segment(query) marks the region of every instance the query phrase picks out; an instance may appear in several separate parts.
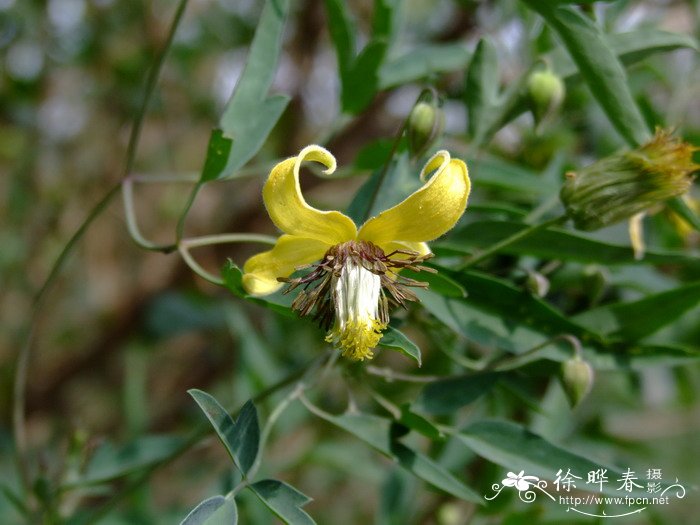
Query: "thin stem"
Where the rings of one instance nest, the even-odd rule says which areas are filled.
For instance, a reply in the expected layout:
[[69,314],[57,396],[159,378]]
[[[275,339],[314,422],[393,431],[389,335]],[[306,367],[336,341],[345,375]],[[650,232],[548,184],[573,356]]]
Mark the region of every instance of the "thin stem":
[[140,138],[142,128],[146,112],[149,105],[159,77],[162,67],[188,3],[188,0],[180,0],[168,33],[165,43],[158,54],[154,63],[148,74],[143,99],[133,125],[127,148],[125,174],[128,175],[132,171],[135,160],[136,151]]
[[[138,475],[130,480],[104,504],[91,515],[75,522],[79,525],[91,525],[95,524],[127,497],[148,481],[155,471],[175,460],[197,445],[213,431],[211,425],[204,423],[198,426],[184,443],[165,457],[145,469]],[[315,358],[304,366],[262,391],[252,398],[253,403],[259,403],[279,391],[296,382],[310,371],[323,364],[328,357],[328,353]],[[239,410],[230,413],[231,417],[236,417]]]
[[518,367],[526,358],[530,357],[548,346],[561,341],[569,343],[572,349],[574,357],[581,358],[581,344],[578,338],[570,334],[562,334],[551,338],[520,354],[497,358],[489,363],[484,369],[487,371],[491,370],[496,371],[506,371]]
[[274,245],[277,240],[273,237],[264,235],[254,234],[227,234],[213,235],[181,240],[177,248],[182,258],[190,268],[201,277],[211,283],[217,285],[222,286],[226,283],[222,278],[209,272],[200,265],[192,256],[189,251],[190,248],[219,244],[239,242],[253,242]]
[[156,244],[148,240],[142,235],[138,226],[134,204],[133,195],[133,179],[127,176],[122,183],[122,188],[123,204],[125,213],[127,228],[130,236],[135,243],[141,248],[152,251],[159,251],[165,253],[169,253],[178,247],[172,244],[166,245],[162,245]]
[[[31,490],[27,452],[25,414],[27,377],[36,324],[43,301],[66,263],[67,259],[92,223],[107,207],[123,186],[121,181],[108,191],[105,195],[94,207],[64,247],[52,267],[48,276],[33,299],[33,311],[26,340],[18,354],[13,387],[13,433],[17,452],[16,457],[24,491],[28,494]],[[142,103],[132,128],[126,154],[125,175],[128,175],[132,168],[146,110],[152,96],[163,62],[185,9],[188,0],[180,0],[167,40],[148,77]]]
[[458,269],[463,270],[472,267],[493,255],[503,249],[535,233],[553,226],[564,223],[567,219],[566,214],[535,225],[530,226],[504,239],[467,259]]
[[445,378],[441,376],[431,376],[427,375],[421,376],[401,373],[389,368],[383,368],[370,365],[365,367],[366,373],[383,378],[388,382],[399,381],[418,383],[428,383]]

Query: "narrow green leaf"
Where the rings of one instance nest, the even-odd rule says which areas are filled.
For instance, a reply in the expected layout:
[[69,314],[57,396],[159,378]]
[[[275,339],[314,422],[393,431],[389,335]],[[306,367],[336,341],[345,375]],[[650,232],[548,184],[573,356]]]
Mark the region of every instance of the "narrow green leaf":
[[446,469],[428,457],[392,439],[392,420],[366,414],[348,413],[337,416],[318,411],[317,415],[352,434],[367,443],[380,453],[397,461],[401,466],[421,479],[455,497],[476,503],[483,504],[482,498],[475,492],[464,484]]
[[410,165],[409,157],[407,151],[403,151],[394,156],[385,172],[383,167],[376,170],[360,188],[348,208],[347,213],[357,224],[361,224],[369,217],[374,216],[398,203],[420,186],[420,181],[418,177],[418,172],[413,172]]
[[244,69],[233,93],[219,121],[220,130],[215,130],[210,140],[209,153],[214,158],[207,157],[201,178],[202,182],[229,177],[255,155],[284,111],[289,101],[288,96],[275,96],[268,98],[268,92],[273,80],[281,50],[283,29],[289,6],[289,0],[267,0],[259,20]]
[[387,49],[387,42],[383,40],[374,40],[369,42],[355,60],[345,76],[341,78],[342,82],[342,89],[341,104],[344,111],[353,114],[358,114],[372,101],[377,91],[379,83],[379,69],[384,59]]
[[379,88],[386,89],[407,84],[431,77],[437,74],[462,70],[466,68],[471,58],[471,52],[462,44],[444,44],[440,45],[430,45],[415,49],[397,58],[385,61],[379,71]]
[[[636,259],[631,247],[604,242],[580,234],[557,228],[549,228],[535,233],[504,248],[503,253],[518,255],[529,255],[545,259],[559,259],[590,263],[613,265],[626,264],[632,265],[649,264],[675,264],[692,267],[700,267],[700,259],[681,253],[647,250],[643,259]],[[451,233],[448,238],[431,246],[436,253],[471,254],[474,250],[490,246],[528,227],[528,225],[514,221],[496,221],[486,220],[471,223]]]
[[[697,40],[688,35],[669,32],[651,28],[645,28],[629,32],[606,35],[607,42],[622,63],[626,65],[631,65],[657,53],[686,48],[698,50]],[[578,74],[578,69],[564,49],[558,48],[549,55],[554,71],[563,77],[570,77]]]
[[154,464],[167,457],[183,445],[184,439],[174,436],[154,436],[142,437],[118,446],[108,442],[101,445],[92,456],[82,477],[69,485],[72,486],[89,485],[101,483],[125,476]]
[[667,202],[670,208],[692,227],[696,230],[700,232],[700,218],[688,205],[681,197],[675,197]]
[[444,434],[432,423],[424,417],[411,410],[410,404],[406,403],[401,406],[401,416],[398,421],[400,424],[425,436],[432,440],[439,440],[444,438]]
[[530,8],[539,13],[558,35],[576,64],[582,76],[614,127],[631,146],[635,147],[648,141],[652,136],[630,91],[625,71],[616,55],[606,41],[606,37],[598,26],[589,18],[570,6],[556,6],[536,0],[523,0]]
[[637,301],[607,305],[587,311],[574,317],[575,321],[612,338],[619,338],[625,341],[636,341],[650,335],[678,319],[683,314],[689,310],[700,306],[700,282],[695,282],[671,290],[651,295]]
[[222,496],[214,496],[199,503],[187,516],[179,525],[236,525],[238,520],[237,509],[235,501],[231,499],[227,499]]
[[473,423],[456,435],[457,439],[479,455],[514,472],[524,470],[526,475],[534,475],[544,479],[554,480],[558,471],[562,469],[564,474],[569,469],[571,473],[582,478],[576,482],[576,489],[598,490],[598,485],[592,486],[585,484],[587,473],[602,468],[607,469],[607,477],[611,482],[603,485],[603,492],[612,495],[620,495],[616,488],[620,485],[614,481],[621,478],[621,472],[614,468],[598,463],[554,445],[541,437],[514,423],[495,420],[484,420]]
[[205,163],[201,176],[202,183],[224,177],[233,142],[230,138],[224,137],[222,129],[216,129],[212,131],[209,141]]
[[414,343],[404,334],[396,328],[389,326],[384,333],[378,345],[398,351],[410,358],[415,360],[420,368],[422,364],[420,348]]
[[[467,271],[449,274],[467,290],[468,295],[463,301],[484,310],[493,312],[499,316],[516,324],[521,324],[529,327],[543,334],[554,336],[562,334],[570,334],[575,336],[585,343],[591,341],[600,341],[601,337],[591,330],[578,323],[571,321],[562,313],[549,304],[526,291],[517,288],[506,281],[477,271]],[[444,268],[443,272],[450,272]]]
[[237,297],[241,298],[264,307],[288,317],[296,317],[296,313],[290,307],[293,297],[278,292],[266,297],[265,299],[249,295],[242,286],[242,278],[243,274],[240,268],[229,259],[222,269],[222,275],[225,287]]
[[479,372],[435,381],[426,385],[419,395],[414,405],[419,410],[436,415],[450,414],[463,407],[473,402],[483,395],[489,392],[501,374],[492,372]]
[[500,73],[496,48],[488,38],[482,38],[478,43],[466,74],[464,94],[468,117],[468,133],[473,137],[479,137],[490,127],[494,108],[498,103],[498,99],[500,79]]
[[215,398],[207,393],[196,389],[192,389],[187,392],[192,396],[214,428],[221,441],[226,448],[234,463],[245,476],[254,462],[258,452],[260,433],[257,410],[251,401],[246,402],[242,408],[235,422],[225,409],[221,406]]
[[440,273],[432,273],[425,271],[419,272],[415,272],[408,270],[404,270],[401,275],[418,281],[427,283],[430,290],[443,296],[461,298],[466,297],[467,293],[463,286],[448,276]]
[[335,48],[338,61],[341,78],[347,74],[354,59],[355,49],[355,28],[347,7],[347,3],[342,0],[325,0],[326,11],[328,18],[328,29]]
[[267,479],[259,481],[248,486],[251,491],[278,517],[285,523],[289,525],[315,525],[315,521],[304,511],[300,508],[312,500],[311,499],[290,485],[277,480]]

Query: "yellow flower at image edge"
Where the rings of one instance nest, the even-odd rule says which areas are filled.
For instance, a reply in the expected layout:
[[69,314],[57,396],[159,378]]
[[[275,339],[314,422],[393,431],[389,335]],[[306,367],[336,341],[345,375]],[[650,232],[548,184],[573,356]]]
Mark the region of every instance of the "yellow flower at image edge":
[[[424,283],[399,275],[402,269],[427,270],[419,264],[433,255],[426,243],[441,236],[453,227],[465,211],[470,190],[468,171],[464,161],[450,158],[448,151],[439,151],[427,163],[420,175],[422,181],[431,176],[423,186],[397,205],[368,220],[358,229],[350,218],[338,211],[322,211],[307,205],[299,185],[299,170],[303,161],[314,161],[325,165],[327,175],[336,170],[336,159],[324,148],[312,145],[303,149],[298,156],[287,159],[274,167],[263,189],[263,199],[271,220],[284,233],[271,250],[252,256],[244,265],[243,286],[249,294],[260,296],[275,292],[287,283],[289,291],[299,288],[299,293],[291,306],[302,316],[311,315],[328,333],[326,340],[342,350],[343,355],[355,360],[370,359],[389,321],[389,305],[401,305],[417,299],[409,287],[426,287]],[[293,279],[289,277],[296,269],[309,268],[307,275]]]

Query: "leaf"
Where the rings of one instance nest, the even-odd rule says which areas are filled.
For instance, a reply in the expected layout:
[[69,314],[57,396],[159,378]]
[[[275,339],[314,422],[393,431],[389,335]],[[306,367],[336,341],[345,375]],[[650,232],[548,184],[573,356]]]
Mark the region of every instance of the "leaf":
[[439,273],[433,273],[425,271],[419,272],[415,272],[408,270],[403,270],[401,275],[418,281],[427,283],[431,291],[447,297],[455,297],[459,298],[466,297],[467,293],[465,289],[458,282],[446,275]]
[[429,45],[415,49],[397,58],[385,61],[379,71],[379,88],[386,89],[418,81],[440,73],[445,73],[465,69],[471,57],[469,50],[462,44],[444,44],[440,45]]
[[625,341],[636,341],[649,335],[675,321],[687,311],[700,306],[700,282],[695,282],[674,289],[648,296],[638,301],[622,303],[617,303],[596,308],[575,316],[575,321],[612,338],[618,338]]
[[648,141],[651,136],[643,117],[636,104],[630,91],[625,71],[616,55],[606,41],[606,37],[595,23],[575,9],[568,6],[555,6],[536,0],[521,0],[542,16],[546,22],[558,35],[577,66],[585,82],[615,128],[630,145],[635,147]]
[[285,523],[291,525],[315,525],[315,521],[304,511],[300,508],[313,500],[288,484],[277,480],[267,479],[259,481],[248,486],[251,491],[278,517]]
[[421,479],[455,497],[476,503],[483,504],[481,497],[449,472],[448,470],[421,453],[414,450],[403,444],[392,439],[392,420],[367,414],[351,413],[335,416],[316,409],[315,413],[327,421],[347,431],[367,443],[380,453],[397,461],[402,467]]
[[[609,483],[603,485],[603,492],[613,495],[618,495],[616,480],[622,477],[621,472],[609,466],[597,463],[551,443],[521,426],[510,422],[495,420],[476,421],[455,435],[457,439],[477,454],[503,467],[516,472],[524,470],[526,475],[534,475],[544,479],[554,479],[558,470],[562,469],[565,474],[568,468],[572,473],[584,479],[575,481],[577,489],[586,489],[585,479],[588,472],[606,467]],[[598,491],[598,485],[588,486],[590,490]]]
[[468,117],[468,134],[473,137],[480,137],[491,125],[495,107],[498,105],[498,100],[500,76],[496,48],[489,38],[482,38],[478,43],[466,74],[464,94]]
[[[695,39],[688,35],[669,32],[651,28],[645,28],[629,32],[606,35],[607,42],[622,63],[626,65],[631,65],[659,52],[667,52],[683,48],[698,49],[698,45]],[[561,77],[570,77],[578,74],[578,69],[564,49],[558,48],[549,55],[553,68]]]
[[236,296],[269,309],[283,315],[290,317],[296,317],[296,313],[290,307],[293,298],[280,292],[270,295],[265,298],[261,298],[249,295],[242,286],[242,281],[243,271],[229,259],[222,269],[222,275],[224,282],[224,286]]
[[341,82],[341,104],[343,111],[353,114],[359,113],[371,102],[379,87],[379,71],[386,54],[391,37],[394,3],[378,0],[374,2],[373,34],[370,40],[362,51],[355,58],[355,35],[356,31],[346,4],[341,0],[326,0],[325,4],[329,20],[329,29],[337,55]]
[[245,402],[235,422],[225,409],[221,406],[215,398],[208,393],[195,389],[191,389],[187,392],[193,397],[212,425],[220,439],[226,448],[234,463],[245,476],[257,457],[260,437],[260,433],[257,410],[251,401]]
[[559,188],[551,184],[533,171],[495,157],[484,155],[476,159],[469,159],[468,164],[470,172],[479,176],[474,176],[473,185],[477,187],[500,190],[505,190],[517,192],[518,200],[524,200],[531,201],[533,197],[547,196],[556,192]]
[[526,291],[517,288],[506,281],[477,271],[467,271],[456,273],[442,269],[458,282],[464,286],[469,294],[463,301],[484,310],[494,312],[499,316],[514,323],[525,325],[543,334],[554,336],[562,334],[572,334],[583,342],[601,342],[602,338],[592,330],[569,319],[562,313],[549,304]]
[[101,483],[125,476],[159,462],[168,457],[185,443],[183,439],[175,436],[160,435],[152,435],[139,438],[121,445],[117,445],[107,442],[101,445],[95,452],[88,464],[84,474],[81,478],[67,485],[75,486]]
[[202,173],[201,182],[230,177],[257,153],[285,109],[290,99],[286,96],[267,96],[273,80],[281,50],[283,29],[289,6],[289,0],[267,0],[258,23],[245,66],[234,91],[219,121],[219,129],[213,132],[210,139],[207,158]]
[[499,378],[501,374],[493,372],[479,372],[435,381],[426,385],[420,393],[414,405],[419,410],[435,415],[441,415],[450,414],[473,402],[483,395],[489,392]]
[[417,363],[419,367],[422,365],[421,354],[419,347],[400,331],[392,326],[388,326],[378,344],[378,345],[396,350],[410,358],[414,359]]
[[238,518],[236,505],[234,499],[227,499],[222,496],[214,496],[199,503],[187,516],[179,525],[236,525]]
[[676,197],[666,202],[673,212],[674,212],[697,231],[700,231],[700,218],[688,205],[681,197]]
[[[613,265],[624,264],[634,265],[647,264],[676,264],[693,267],[700,267],[700,259],[678,252],[667,252],[647,250],[643,259],[635,259],[633,250],[629,246],[613,244],[558,228],[549,228],[535,233],[504,248],[500,252],[517,255],[529,255],[545,259],[561,259],[581,262]],[[476,249],[490,246],[528,227],[529,225],[514,221],[498,221],[486,220],[471,223],[451,233],[448,238],[431,246],[437,253],[470,254]]]
[[369,42],[353,63],[348,72],[342,78],[342,87],[341,104],[344,111],[353,114],[358,114],[372,101],[377,91],[379,83],[379,69],[384,59],[387,49],[387,42],[383,40],[374,40]]
[[398,203],[420,186],[418,174],[412,172],[407,151],[402,151],[393,158],[385,172],[383,167],[376,170],[360,188],[356,194],[348,208],[347,213],[357,224],[362,224],[368,218],[374,216]]
[[439,440],[444,438],[444,434],[432,423],[424,417],[411,410],[410,404],[406,403],[401,406],[401,416],[398,423],[427,437],[432,440]]

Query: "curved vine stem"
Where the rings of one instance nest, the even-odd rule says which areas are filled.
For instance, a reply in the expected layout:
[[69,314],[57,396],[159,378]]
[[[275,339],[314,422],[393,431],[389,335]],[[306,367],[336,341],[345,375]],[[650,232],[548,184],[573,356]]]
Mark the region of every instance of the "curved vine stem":
[[[15,441],[16,452],[15,456],[25,497],[31,492],[31,485],[26,437],[25,406],[26,384],[37,319],[44,300],[74,249],[92,223],[107,207],[122,188],[121,181],[110,189],[94,207],[61,251],[42,286],[35,295],[33,302],[33,309],[26,338],[18,354],[13,387],[13,434]],[[189,0],[180,0],[177,8],[165,43],[148,75],[142,103],[134,122],[128,142],[124,172],[126,178],[133,168],[137,148],[146,111],[151,99],[164,61]]]

